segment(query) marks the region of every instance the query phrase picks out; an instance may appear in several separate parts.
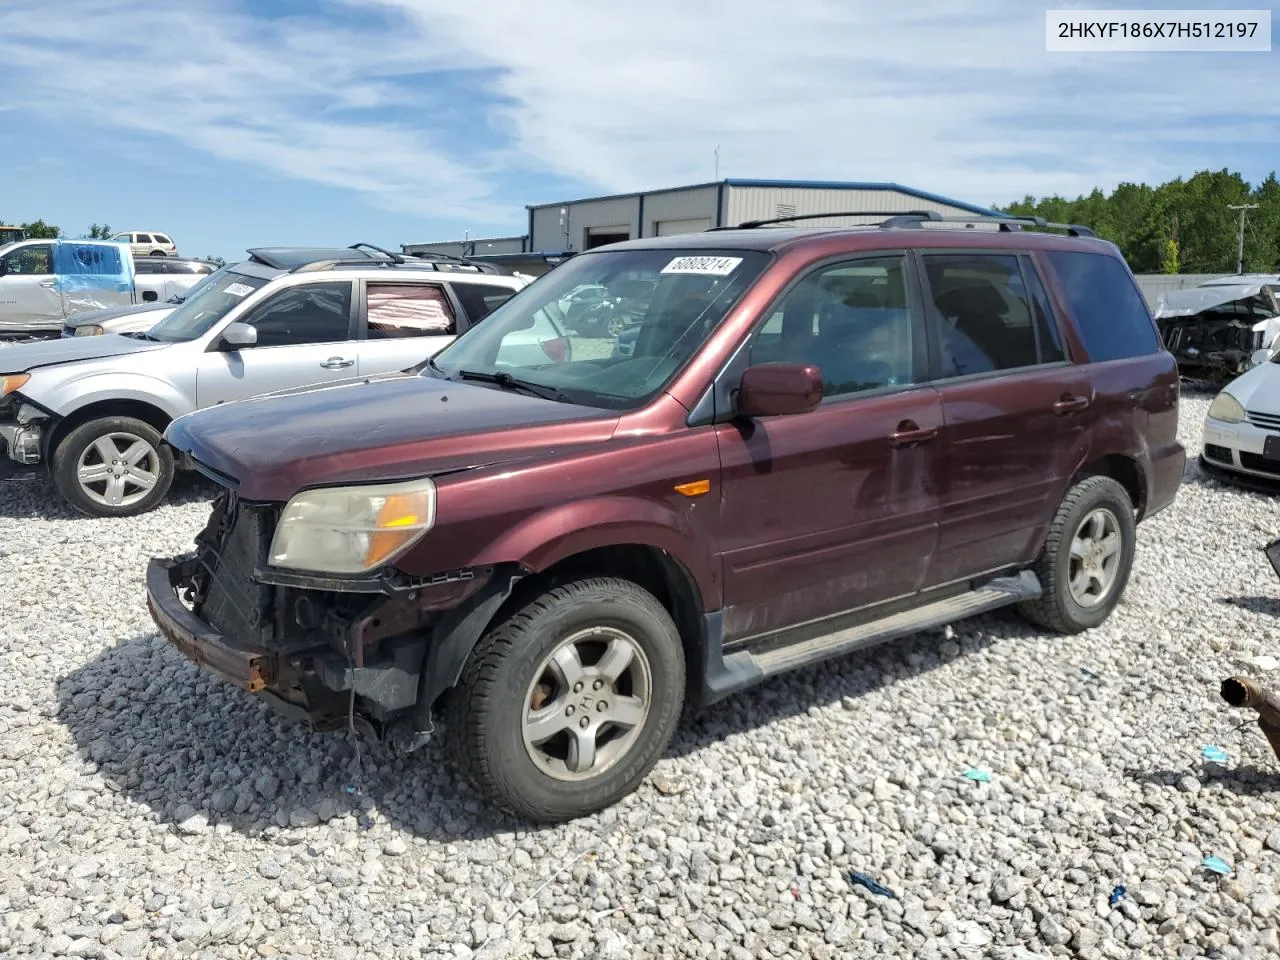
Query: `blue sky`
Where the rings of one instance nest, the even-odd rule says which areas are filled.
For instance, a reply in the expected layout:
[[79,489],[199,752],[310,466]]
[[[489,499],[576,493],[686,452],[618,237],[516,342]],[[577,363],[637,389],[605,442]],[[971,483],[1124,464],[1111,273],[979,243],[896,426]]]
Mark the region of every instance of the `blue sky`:
[[[650,0],[636,4],[581,0],[211,0],[126,4],[113,0],[0,1],[0,145],[7,173],[0,181],[0,222],[46,218],[74,235],[94,223],[171,232],[184,254],[238,257],[247,246],[296,243],[399,243],[523,233],[526,204],[710,180],[719,143],[721,177],[893,180],[983,205],[1034,194],[1078,192],[1226,167],[1256,181],[1280,165],[1280,87],[1276,53],[1063,54],[1044,51],[1044,5],[1015,0],[968,3],[919,0],[890,7],[871,0]],[[1059,0],[1052,8],[1167,8],[1179,4]]]

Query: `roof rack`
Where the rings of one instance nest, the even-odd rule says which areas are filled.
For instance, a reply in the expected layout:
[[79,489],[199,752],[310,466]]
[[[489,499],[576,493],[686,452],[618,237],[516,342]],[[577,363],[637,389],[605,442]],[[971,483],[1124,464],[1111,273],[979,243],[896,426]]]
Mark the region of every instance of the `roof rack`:
[[989,223],[998,223],[1000,232],[1009,232],[1030,226],[1042,229],[1056,229],[1066,231],[1070,237],[1096,237],[1096,233],[1091,228],[1081,225],[1054,223],[1037,216],[968,216],[942,215],[935,212],[912,212],[891,217],[880,224],[881,229],[892,229],[918,227],[925,222],[963,223],[970,227],[980,224]]
[[770,224],[796,222],[807,220],[857,216],[870,217],[916,216],[926,218],[933,218],[939,215],[926,211],[913,211],[903,215],[901,211],[843,211],[792,215],[780,217],[745,221],[735,226],[710,227],[706,232],[740,229],[753,229]]
[[881,229],[895,229],[917,227],[924,223],[964,223],[971,227],[980,224],[997,223],[1001,232],[1009,232],[1029,226],[1041,229],[1054,229],[1063,230],[1073,237],[1095,237],[1096,233],[1091,228],[1080,225],[1052,223],[1036,216],[944,215],[934,211],[867,211],[863,210],[804,214],[741,222],[735,227],[711,227],[707,232],[741,229],[755,229],[764,225],[841,217],[885,217],[878,225]]

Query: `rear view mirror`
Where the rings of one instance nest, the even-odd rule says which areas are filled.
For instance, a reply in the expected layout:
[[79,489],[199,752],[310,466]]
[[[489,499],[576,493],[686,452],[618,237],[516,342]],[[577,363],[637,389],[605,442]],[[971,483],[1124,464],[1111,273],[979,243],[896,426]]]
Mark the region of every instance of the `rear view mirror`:
[[232,322],[224,329],[221,336],[222,343],[227,347],[234,350],[243,347],[253,346],[257,341],[257,331],[252,325],[240,322]]
[[754,417],[795,414],[809,412],[818,406],[823,396],[822,378],[819,369],[813,365],[781,363],[769,363],[750,367],[743,373],[737,403],[738,413]]

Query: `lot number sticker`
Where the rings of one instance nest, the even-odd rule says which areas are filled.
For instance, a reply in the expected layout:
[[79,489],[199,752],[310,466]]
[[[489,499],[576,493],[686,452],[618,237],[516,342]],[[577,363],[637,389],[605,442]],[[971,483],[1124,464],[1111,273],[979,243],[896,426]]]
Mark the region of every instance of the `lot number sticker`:
[[254,288],[248,285],[236,282],[229,285],[224,289],[226,294],[237,297],[242,297],[252,292]]
[[741,257],[691,256],[685,256],[673,259],[662,269],[661,274],[690,274],[720,276],[728,276],[742,261]]

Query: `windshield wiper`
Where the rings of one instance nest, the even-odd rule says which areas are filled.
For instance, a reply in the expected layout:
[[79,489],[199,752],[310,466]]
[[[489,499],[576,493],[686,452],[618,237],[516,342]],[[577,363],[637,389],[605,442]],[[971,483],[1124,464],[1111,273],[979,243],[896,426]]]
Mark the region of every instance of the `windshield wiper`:
[[494,372],[458,370],[457,379],[493,383],[505,389],[523,391],[545,399],[561,402],[567,402],[566,395],[558,389],[534,383],[517,378],[506,372]]
[[125,332],[121,335],[132,338],[158,342],[163,342],[144,331],[131,331],[129,332]]

